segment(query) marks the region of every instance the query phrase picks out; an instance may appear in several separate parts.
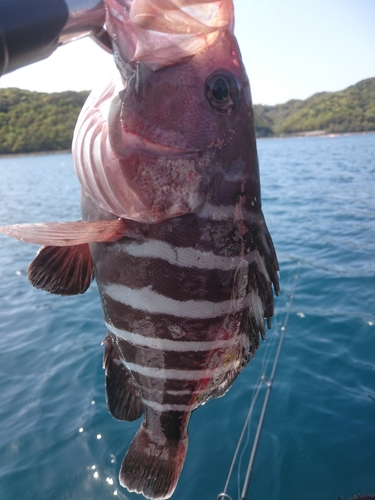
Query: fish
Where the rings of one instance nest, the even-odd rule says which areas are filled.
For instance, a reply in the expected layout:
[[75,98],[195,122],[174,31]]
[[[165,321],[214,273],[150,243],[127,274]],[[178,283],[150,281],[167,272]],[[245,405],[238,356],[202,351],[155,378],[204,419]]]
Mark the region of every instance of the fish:
[[119,475],[121,485],[150,499],[167,499],[174,493],[185,459],[188,446],[188,425],[192,412],[211,399],[223,396],[256,352],[274,313],[274,293],[279,294],[278,265],[275,249],[262,212],[259,169],[250,85],[233,30],[234,16],[232,0],[106,0],[106,27],[112,42],[117,69],[108,82],[91,93],[80,114],[74,133],[72,153],[76,172],[82,187],[80,221],[13,225],[0,227],[0,231],[21,240],[43,245],[29,266],[28,277],[33,286],[54,294],[73,295],[84,293],[96,277],[107,334],[103,342],[107,405],[114,419],[129,421],[144,417],[123,460]]

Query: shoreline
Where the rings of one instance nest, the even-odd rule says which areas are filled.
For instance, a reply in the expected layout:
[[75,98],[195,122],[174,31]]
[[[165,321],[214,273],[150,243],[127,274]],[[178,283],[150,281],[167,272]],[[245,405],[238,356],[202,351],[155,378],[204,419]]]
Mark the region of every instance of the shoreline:
[[71,153],[71,149],[64,149],[66,150],[46,151],[37,151],[33,152],[17,153],[12,153],[0,154],[0,159],[5,158],[27,157],[28,156],[41,156],[52,155],[65,154],[69,154]]
[[336,132],[327,133],[324,131],[313,131],[303,132],[292,134],[286,134],[270,136],[264,136],[256,137],[256,140],[271,139],[278,139],[301,138],[314,138],[319,137],[326,138],[330,138],[342,136],[363,135],[371,134],[375,134],[375,130],[370,131],[354,132],[346,132],[334,133]]

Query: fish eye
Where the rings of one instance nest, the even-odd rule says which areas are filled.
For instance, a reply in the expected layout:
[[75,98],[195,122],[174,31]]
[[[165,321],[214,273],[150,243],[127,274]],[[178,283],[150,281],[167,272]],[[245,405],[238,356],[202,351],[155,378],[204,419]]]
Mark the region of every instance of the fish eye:
[[240,84],[234,75],[226,71],[214,72],[208,79],[207,78],[205,89],[206,96],[210,104],[216,109],[221,112],[227,112],[234,108],[238,102],[240,95]]

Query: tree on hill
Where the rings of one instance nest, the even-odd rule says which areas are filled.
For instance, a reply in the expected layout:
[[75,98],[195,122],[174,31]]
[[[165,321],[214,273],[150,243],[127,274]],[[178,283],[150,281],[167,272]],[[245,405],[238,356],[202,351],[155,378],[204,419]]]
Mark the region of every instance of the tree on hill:
[[268,118],[268,125],[273,135],[292,134],[317,130],[324,130],[328,133],[358,132],[375,130],[375,78],[371,78],[362,81],[340,92],[325,92],[314,95],[304,101],[298,100],[293,100],[277,106],[262,106],[258,105],[254,107],[256,111],[255,116],[262,118],[257,129],[258,134],[262,135],[264,118]]
[[75,124],[79,113],[88,95],[88,92],[74,92],[70,91],[52,94],[26,91],[14,88],[0,89],[0,154],[21,153],[40,151],[50,151],[70,149]]

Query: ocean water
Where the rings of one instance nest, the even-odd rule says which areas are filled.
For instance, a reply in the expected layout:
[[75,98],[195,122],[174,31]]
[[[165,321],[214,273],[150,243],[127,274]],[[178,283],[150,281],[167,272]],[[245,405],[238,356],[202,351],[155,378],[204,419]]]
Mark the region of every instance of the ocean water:
[[[261,376],[269,377],[277,346],[284,328],[285,335],[261,435],[248,494],[250,500],[325,500],[352,497],[360,493],[375,494],[375,134],[348,136],[259,140],[258,145],[261,168],[263,207],[280,262],[281,294],[276,300],[276,312],[272,327],[257,354],[226,395],[201,407],[192,415],[188,455],[178,486],[172,498],[178,500],[214,500],[223,490],[232,458],[254,393],[260,383],[260,389],[240,455],[227,491],[233,500],[239,498],[266,389]],[[0,500],[107,500],[114,498],[133,500],[143,498],[122,489],[117,478],[121,461],[140,422],[118,422],[109,415],[105,402],[101,344],[105,331],[95,281],[83,297],[60,298],[35,289],[27,281],[26,270],[38,247],[0,236]],[[0,224],[79,219],[79,186],[73,170],[71,154],[0,158]]]

